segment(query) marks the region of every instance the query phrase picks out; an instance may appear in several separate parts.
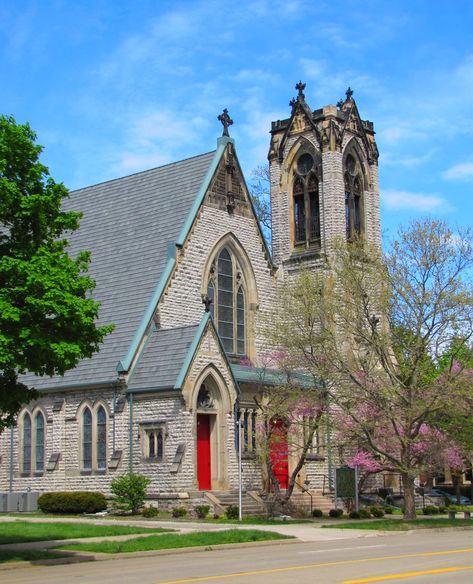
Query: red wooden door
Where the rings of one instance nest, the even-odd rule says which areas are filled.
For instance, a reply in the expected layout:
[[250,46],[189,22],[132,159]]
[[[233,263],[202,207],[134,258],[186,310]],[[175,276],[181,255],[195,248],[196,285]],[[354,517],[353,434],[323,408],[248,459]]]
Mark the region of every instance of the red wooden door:
[[197,414],[197,477],[199,490],[211,490],[211,458],[210,435],[210,416],[203,414]]
[[282,420],[274,420],[271,422],[272,426],[272,434],[270,444],[270,457],[272,465],[272,469],[275,476],[279,483],[281,489],[286,489],[288,486],[288,453],[287,430],[286,426]]

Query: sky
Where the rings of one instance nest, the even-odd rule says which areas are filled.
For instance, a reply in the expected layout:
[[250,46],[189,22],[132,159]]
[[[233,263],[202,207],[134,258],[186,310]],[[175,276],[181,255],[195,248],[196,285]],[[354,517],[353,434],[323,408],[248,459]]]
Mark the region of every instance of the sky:
[[18,123],[30,122],[44,148],[43,159],[53,177],[72,190],[213,150],[222,129],[217,117],[226,106],[234,122],[230,129],[246,178],[251,183],[251,170],[266,163],[271,121],[290,117],[289,100],[296,95],[295,84],[300,80],[306,83],[306,101],[313,110],[338,101],[350,85],[362,118],[374,121],[379,152],[382,227],[386,240],[394,236],[399,226],[424,215],[445,218],[453,227],[473,224],[473,84],[473,2],[469,0],[389,0],[340,0],[242,0],[238,2],[207,0],[89,0],[31,0],[0,3],[0,113],[14,116]]

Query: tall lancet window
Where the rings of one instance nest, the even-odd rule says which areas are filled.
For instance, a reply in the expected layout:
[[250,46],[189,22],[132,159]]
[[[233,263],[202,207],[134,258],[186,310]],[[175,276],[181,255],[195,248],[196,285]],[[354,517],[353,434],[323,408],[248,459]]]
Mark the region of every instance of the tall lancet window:
[[320,214],[319,185],[316,173],[315,161],[312,155],[306,152],[299,157],[296,165],[293,186],[293,214],[294,236],[294,244],[298,246],[302,244],[308,247],[320,247]]
[[234,255],[228,248],[224,247],[220,252],[211,268],[209,280],[207,286],[207,295],[212,301],[210,310],[216,324],[218,332],[226,352],[230,354],[242,356],[246,354],[246,303],[245,290],[242,273]]
[[361,235],[363,231],[363,198],[362,177],[360,163],[350,154],[346,157],[344,179],[345,187],[345,215],[346,235],[348,241]]

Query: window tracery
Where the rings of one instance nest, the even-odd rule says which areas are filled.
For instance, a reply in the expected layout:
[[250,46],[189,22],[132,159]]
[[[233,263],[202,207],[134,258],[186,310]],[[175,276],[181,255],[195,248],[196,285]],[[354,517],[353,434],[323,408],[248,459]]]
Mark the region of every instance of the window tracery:
[[45,420],[43,412],[39,411],[33,415],[28,412],[24,413],[21,424],[21,469],[23,474],[40,473],[44,471],[45,432]]
[[246,355],[246,295],[242,272],[238,265],[235,255],[227,247],[223,247],[211,267],[207,288],[207,296],[212,300],[210,310],[226,353],[237,355]]
[[320,246],[320,216],[319,183],[316,172],[317,172],[315,160],[311,154],[304,152],[297,160],[295,167],[295,173],[293,185],[293,209],[294,241],[295,245]]
[[107,414],[104,406],[99,405],[94,408],[87,406],[84,407],[81,414],[80,423],[81,438],[80,442],[81,446],[81,467],[84,472],[99,471],[105,471],[107,466]]
[[363,208],[363,195],[361,167],[359,163],[351,153],[346,156],[344,177],[345,189],[345,214],[346,234],[347,240],[351,240],[355,237],[361,236],[363,231],[363,222],[362,218]]

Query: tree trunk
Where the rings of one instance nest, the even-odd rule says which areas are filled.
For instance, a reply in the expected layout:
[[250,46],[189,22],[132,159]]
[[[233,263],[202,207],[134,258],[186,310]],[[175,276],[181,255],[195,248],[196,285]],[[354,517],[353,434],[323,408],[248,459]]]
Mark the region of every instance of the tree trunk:
[[404,519],[416,519],[415,496],[415,487],[414,478],[409,473],[405,472],[406,473],[401,473],[402,480],[404,493]]

